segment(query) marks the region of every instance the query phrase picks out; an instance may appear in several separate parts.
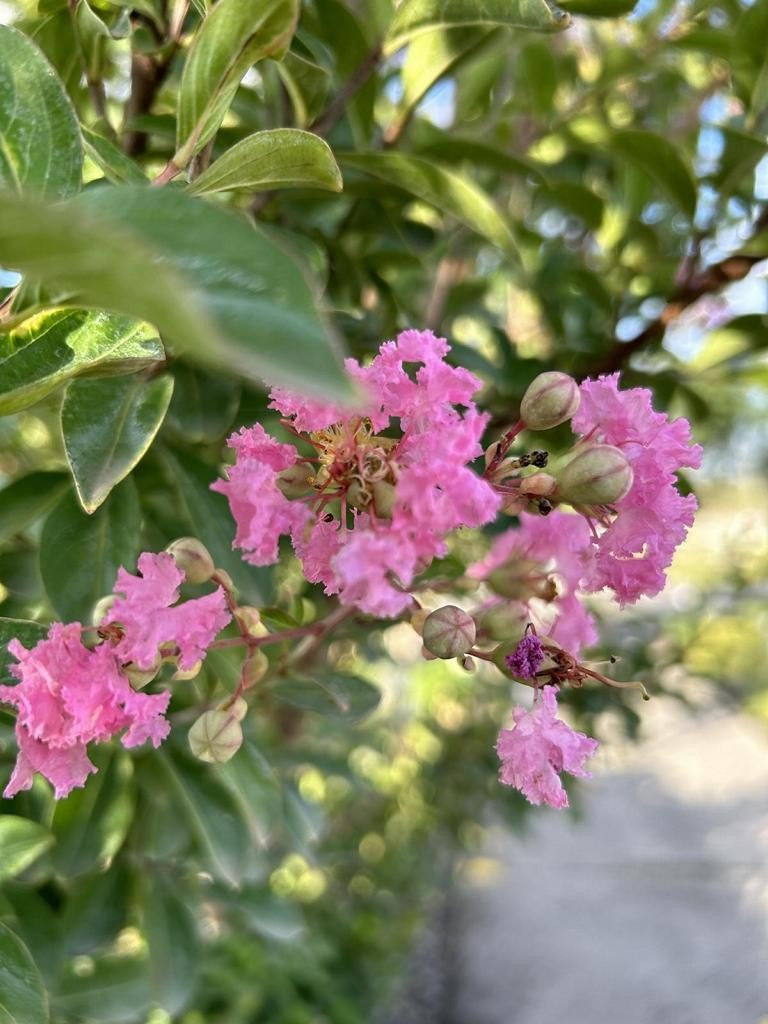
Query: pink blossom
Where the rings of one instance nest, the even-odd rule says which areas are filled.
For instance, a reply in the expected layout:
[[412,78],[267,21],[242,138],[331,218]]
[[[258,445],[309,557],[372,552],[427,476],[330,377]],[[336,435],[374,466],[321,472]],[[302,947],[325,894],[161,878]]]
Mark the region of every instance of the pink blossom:
[[534,679],[539,668],[544,659],[544,654],[541,642],[536,634],[532,632],[527,632],[517,645],[512,653],[505,658],[506,663],[510,670],[521,679]]
[[500,782],[520,790],[531,804],[538,805],[545,803],[558,809],[570,805],[559,775],[563,770],[572,775],[587,778],[592,777],[583,767],[586,760],[594,754],[598,746],[597,741],[573,729],[557,717],[557,686],[546,686],[540,691],[533,709],[529,712],[518,706],[512,709],[513,729],[501,729],[496,748],[501,760]]
[[91,742],[101,742],[125,730],[122,740],[124,746],[131,747],[149,740],[157,747],[169,732],[169,724],[163,716],[170,698],[170,693],[151,695],[134,691],[124,675],[114,649],[107,643],[90,650],[82,644],[80,623],[53,624],[45,638],[29,651],[16,639],[7,648],[19,660],[10,670],[20,681],[15,686],[0,686],[0,700],[17,708],[16,734],[19,748],[17,764],[4,795],[10,797],[31,786],[33,774],[38,771],[54,785],[56,798],[64,797],[72,788],[82,786],[87,776],[95,770],[87,755],[86,745]]
[[665,570],[692,523],[697,504],[694,495],[681,496],[677,490],[675,473],[682,468],[698,468],[701,460],[701,446],[691,444],[690,424],[683,418],[670,421],[667,415],[653,410],[651,391],[641,388],[618,391],[619,374],[584,381],[581,387],[581,404],[572,421],[574,430],[597,442],[610,444],[620,448],[632,466],[634,480],[630,492],[614,505],[619,515],[599,536],[595,544],[595,557],[584,587],[589,590],[612,589],[622,605],[636,601],[642,595],[652,596],[660,592],[666,581]]
[[322,583],[329,594],[372,614],[391,617],[411,603],[407,590],[415,576],[446,551],[446,534],[462,526],[481,526],[494,518],[500,502],[492,488],[466,465],[482,453],[480,442],[488,417],[478,412],[471,398],[482,385],[470,372],[444,362],[450,346],[428,331],[406,331],[385,344],[367,367],[347,359],[346,368],[363,393],[359,409],[352,412],[273,388],[270,401],[317,452],[305,499],[287,500],[277,486],[276,473],[297,461],[296,449],[270,439],[258,425],[229,440],[238,453],[236,463],[213,488],[227,495],[237,526],[235,545],[244,549],[246,559],[260,565],[278,560],[278,537],[288,533],[309,581]]
[[138,559],[139,576],[135,576],[120,568],[114,590],[123,596],[114,601],[103,624],[119,624],[124,634],[113,649],[122,662],[132,662],[142,669],[150,669],[155,662],[161,646],[166,645],[179,649],[178,662],[180,668],[187,669],[203,658],[209,646],[230,618],[223,589],[219,587],[213,593],[177,604],[180,585],[185,576],[168,553],[155,554],[144,552]]

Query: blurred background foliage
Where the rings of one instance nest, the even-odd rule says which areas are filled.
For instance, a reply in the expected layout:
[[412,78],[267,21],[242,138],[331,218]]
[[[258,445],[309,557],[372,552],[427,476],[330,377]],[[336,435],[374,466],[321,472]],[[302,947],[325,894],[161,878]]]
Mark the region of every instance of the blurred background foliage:
[[[291,253],[314,282],[336,334],[361,359],[404,326],[430,327],[452,340],[454,360],[479,374],[495,431],[510,423],[525,387],[541,369],[558,368],[582,376],[621,370],[624,386],[651,386],[658,407],[691,418],[707,458],[694,483],[703,507],[662,597],[621,613],[596,598],[605,648],[594,656],[619,655],[621,675],[694,701],[700,683],[768,718],[766,428],[768,385],[765,261],[768,256],[768,3],[570,0],[571,26],[549,34],[499,24],[472,4],[442,6],[460,14],[381,52],[395,14],[389,0],[307,0],[284,60],[263,60],[245,74],[213,144],[194,159],[192,176],[255,131],[307,127],[325,136],[343,173],[344,191],[231,189],[196,201],[236,207]],[[99,775],[58,805],[43,782],[4,806],[0,826],[0,940],[6,961],[43,978],[54,1024],[312,1024],[369,1022],[390,997],[420,921],[461,860],[481,850],[484,824],[499,817],[520,828],[529,809],[520,796],[497,785],[493,743],[513,697],[501,677],[421,659],[417,635],[404,623],[384,627],[359,618],[338,631],[321,671],[353,674],[381,690],[379,710],[357,722],[378,698],[362,685],[350,710],[273,677],[248,717],[248,743],[227,766],[205,767],[188,757],[184,733],[198,706],[231,688],[236,661],[216,651],[197,680],[174,685],[172,740],[158,752],[101,749]],[[246,567],[229,548],[233,531],[225,503],[209,491],[229,431],[257,420],[279,433],[262,390],[224,364],[207,370],[167,346],[132,368],[78,363],[20,399],[2,370],[20,342],[0,338],[0,482],[0,616],[37,622],[88,616],[94,601],[111,588],[117,566],[190,532],[202,539],[273,628],[305,623],[328,611],[323,595],[304,582],[290,556],[273,572]],[[86,134],[85,187],[155,176],[172,156],[182,67],[207,2],[0,2],[0,19],[32,38],[58,72]],[[63,407],[112,409],[110,387],[124,400],[126,380],[152,414],[145,455],[89,517],[77,502],[62,437]],[[637,700],[585,689],[568,695],[575,722],[597,735],[638,728]],[[0,711],[0,751],[5,779],[15,755],[11,715]],[[457,561],[484,550],[482,537],[457,539]],[[15,293],[11,265],[0,277],[0,299]],[[15,313],[35,297],[16,292]]]

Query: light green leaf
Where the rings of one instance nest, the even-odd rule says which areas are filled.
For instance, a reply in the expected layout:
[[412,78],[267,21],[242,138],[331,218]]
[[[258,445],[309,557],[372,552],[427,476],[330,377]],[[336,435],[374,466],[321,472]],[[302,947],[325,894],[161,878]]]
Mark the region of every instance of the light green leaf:
[[15,877],[23,871],[53,844],[54,839],[49,830],[36,822],[12,815],[1,815],[0,820],[0,881]]
[[691,169],[679,148],[663,136],[650,132],[632,129],[625,129],[612,133],[610,145],[614,152],[652,179],[682,211],[690,220],[694,216],[697,198],[695,181]]
[[118,748],[102,748],[88,752],[99,770],[88,778],[83,788],[74,790],[67,798],[57,801],[51,828],[56,839],[53,860],[55,871],[64,878],[72,878],[93,871],[102,871],[107,868],[122,845],[132,821],[134,806],[132,779],[133,768],[130,756]]
[[419,147],[419,154],[440,161],[459,164],[465,162],[481,167],[526,178],[530,177],[539,183],[543,183],[545,179],[540,170],[533,162],[509,154],[502,148],[467,137],[440,132]]
[[474,54],[489,42],[497,33],[493,28],[472,28],[460,27],[430,31],[416,37],[409,46],[404,60],[401,75],[403,87],[403,105],[405,111],[409,111],[440,78],[458,65],[462,60]]
[[166,340],[204,364],[217,365],[253,381],[267,380],[316,394],[345,399],[352,394],[334,338],[318,309],[316,296],[292,257],[243,218],[172,189],[103,185],[55,207],[0,194],[0,265],[18,269],[34,280],[78,294],[80,304],[118,311],[151,322]]
[[567,28],[571,20],[569,15],[556,6],[542,0],[434,0],[404,0],[398,8],[392,21],[385,42],[385,53],[390,54],[394,52],[415,36],[432,29],[465,26],[507,26],[547,32],[556,32]]
[[0,1024],[47,1024],[49,1017],[47,998],[38,970],[27,948],[21,941],[7,926],[0,924]]
[[149,947],[150,985],[153,1002],[173,1016],[181,1012],[193,996],[198,983],[199,942],[197,936],[197,923],[176,878],[169,878],[157,871],[146,871],[142,891],[143,930]]
[[354,722],[368,716],[378,705],[382,697],[379,689],[370,682],[355,675],[334,672],[313,678],[305,677],[295,677],[277,680],[270,691],[274,697],[293,706],[325,716]]
[[0,543],[25,530],[49,512],[70,486],[65,473],[40,471],[18,478],[0,491]]
[[215,134],[246,70],[254,63],[266,57],[280,58],[285,52],[295,29],[298,12],[297,0],[219,0],[207,17],[196,35],[185,64],[181,82],[179,102],[176,165],[183,168],[189,161]]
[[420,158],[392,152],[388,153],[345,153],[341,158],[343,164],[357,168],[407,191],[444,212],[451,215],[498,247],[513,259],[517,259],[517,252],[513,235],[503,214],[494,204],[486,192],[465,177]]
[[13,639],[18,639],[28,650],[46,635],[47,627],[32,621],[9,618],[0,618],[0,685],[10,685],[19,681],[8,670],[10,665],[17,664],[16,660],[7,650],[8,643]]
[[195,180],[188,189],[192,194],[208,193],[242,188],[264,190],[282,188],[316,188],[338,192],[342,190],[343,185],[340,171],[330,148],[326,142],[311,132],[287,128],[257,132],[242,140],[226,152]]
[[135,485],[129,477],[117,487],[102,506],[91,517],[82,510],[73,491],[67,494],[48,516],[42,531],[40,550],[41,574],[46,591],[56,612],[65,621],[75,620],[88,623],[95,603],[102,597],[112,592],[118,568],[122,566],[133,573],[139,549],[140,510]]
[[10,27],[0,25],[0,188],[21,192],[36,192],[53,197],[70,195],[79,189],[82,175],[82,151],[77,119],[62,85],[53,69],[37,46],[23,35]]
[[56,309],[34,315],[0,337],[0,416],[15,412],[35,403],[75,376],[92,371],[125,373],[140,369],[164,358],[165,353],[155,330],[146,323],[124,316],[103,312],[91,312],[81,309]]
[[265,847],[282,822],[282,797],[278,777],[252,742],[246,741],[233,759],[217,767],[217,774],[235,798],[243,818],[248,827],[254,847]]
[[86,512],[91,513],[102,504],[115,485],[128,475],[146,453],[163,421],[173,392],[173,377],[167,373],[149,380],[140,376],[76,380],[67,387],[61,411],[62,434],[67,457],[80,501]]
[[82,125],[81,130],[85,153],[103,172],[106,178],[116,184],[149,184],[147,179],[137,164],[123,153],[114,143],[90,128]]

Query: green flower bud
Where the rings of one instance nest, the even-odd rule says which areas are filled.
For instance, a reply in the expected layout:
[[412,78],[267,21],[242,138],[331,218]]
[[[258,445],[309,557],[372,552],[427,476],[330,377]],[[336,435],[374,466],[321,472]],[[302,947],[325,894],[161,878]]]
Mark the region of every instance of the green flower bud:
[[110,594],[100,599],[94,606],[91,616],[91,621],[92,625],[97,626],[105,619],[116,599],[115,594]]
[[447,605],[431,613],[426,619],[423,626],[422,635],[425,647],[438,658],[451,659],[465,654],[473,647],[476,637],[476,628],[474,620],[470,614],[455,606]]
[[250,636],[258,638],[268,635],[269,631],[262,621],[260,613],[256,607],[244,605],[239,607],[235,610],[234,615],[241,628],[245,630]]
[[520,407],[520,417],[527,427],[534,430],[545,430],[556,426],[570,419],[578,409],[580,402],[580,394],[576,381],[568,375],[560,372],[550,371],[539,374],[530,384],[523,397]]
[[226,710],[239,722],[243,720],[248,711],[248,703],[241,697],[237,697],[229,706],[223,705],[219,710]]
[[200,760],[208,763],[223,764],[230,760],[242,745],[243,739],[242,729],[236,715],[230,710],[217,709],[205,712],[195,721],[188,734],[188,742],[193,755]]
[[183,571],[187,582],[195,584],[207,582],[215,572],[215,566],[212,558],[206,547],[194,537],[183,537],[173,542],[165,549],[173,558],[178,568]]
[[243,683],[247,687],[253,686],[264,678],[269,668],[269,661],[265,653],[257,647],[247,658],[243,665],[242,674]]
[[286,498],[293,499],[303,497],[311,490],[310,478],[315,474],[312,468],[308,463],[297,463],[281,471],[277,477],[277,486]]
[[148,669],[142,669],[130,663],[125,666],[123,670],[126,676],[134,689],[140,690],[156,677],[162,664],[162,658],[158,654],[152,666]]
[[193,680],[200,672],[203,664],[202,660],[198,660],[188,669],[178,669],[171,677],[173,681]]
[[577,505],[609,505],[619,500],[627,494],[633,483],[633,471],[627,459],[619,449],[609,445],[595,445],[586,448],[575,456],[558,474],[558,499]]

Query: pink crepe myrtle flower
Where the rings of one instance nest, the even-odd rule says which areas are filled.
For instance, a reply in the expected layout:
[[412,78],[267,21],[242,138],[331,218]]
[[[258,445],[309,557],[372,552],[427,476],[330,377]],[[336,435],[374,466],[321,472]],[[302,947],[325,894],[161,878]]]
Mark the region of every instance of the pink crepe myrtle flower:
[[537,672],[545,657],[541,642],[536,634],[532,631],[526,633],[517,645],[512,653],[508,655],[505,660],[509,669],[521,679],[535,679]]
[[270,406],[283,414],[285,425],[315,450],[312,458],[301,456],[295,447],[272,440],[259,425],[242,430],[228,441],[238,455],[225,480],[217,481],[212,488],[226,495],[237,526],[235,545],[243,549],[247,561],[261,566],[277,561],[279,536],[289,535],[309,581],[322,583],[328,594],[338,594],[340,602],[383,617],[395,616],[411,604],[408,587],[433,559],[446,554],[446,534],[461,526],[481,526],[494,518],[500,502],[492,487],[467,467],[482,452],[480,441],[488,418],[477,410],[472,399],[482,383],[468,371],[444,362],[450,346],[430,332],[409,330],[383,345],[368,367],[348,358],[346,370],[364,395],[354,410],[317,402],[281,388],[272,388]]
[[596,591],[608,586],[613,591],[622,607],[644,595],[653,596],[662,590],[666,581],[666,569],[692,523],[697,504],[694,495],[682,496],[677,491],[675,473],[682,468],[697,468],[701,461],[701,446],[691,444],[690,424],[683,418],[670,421],[667,415],[653,410],[651,392],[643,387],[619,391],[617,373],[581,383],[581,404],[572,421],[573,429],[587,440],[612,445],[620,449],[629,461],[633,472],[633,482],[628,494],[615,503],[616,517],[609,516],[594,539],[594,558],[584,582],[585,589]]
[[584,762],[594,754],[598,746],[597,741],[573,729],[557,717],[557,686],[546,686],[539,692],[535,705],[530,712],[516,705],[512,711],[514,728],[501,730],[496,749],[501,760],[500,781],[517,789],[534,805],[546,804],[557,809],[570,806],[560,776],[563,771],[578,777],[588,778],[592,775],[584,769]]
[[90,773],[96,770],[87,755],[87,743],[104,741],[124,731],[121,742],[127,747],[137,746],[149,740],[156,748],[167,735],[170,727],[164,716],[170,697],[169,693],[152,695],[135,691],[124,674],[114,649],[107,643],[90,650],[82,644],[80,623],[52,624],[46,637],[29,651],[17,639],[10,642],[7,648],[19,661],[9,669],[19,682],[12,686],[0,686],[0,701],[17,708],[16,733],[19,753],[13,773],[4,793],[7,798],[31,787],[34,773],[39,772],[53,784],[56,798],[64,797],[74,788],[82,786]]
[[[527,579],[530,583],[530,596],[506,603],[519,606],[520,623],[531,621],[539,632],[546,633],[577,658],[585,648],[597,643],[596,621],[583,604],[581,593],[582,580],[589,573],[592,556],[590,531],[585,518],[556,509],[546,516],[525,512],[519,514],[520,526],[506,531],[495,539],[487,555],[481,560],[469,566],[467,576],[480,580],[487,580],[491,574],[508,566],[512,573],[519,573],[519,566],[528,567],[523,573],[521,583],[524,588]],[[544,601],[541,597],[543,579],[553,583],[552,595]]]
[[184,581],[184,573],[176,565],[170,554],[144,552],[138,559],[139,576],[135,576],[120,567],[114,590],[121,595],[113,603],[101,625],[120,625],[122,634],[113,651],[123,663],[131,662],[141,669],[150,669],[155,663],[161,646],[167,645],[178,649],[178,664],[181,669],[189,669],[203,657],[216,636],[230,620],[224,592],[220,586],[210,594],[177,604],[180,584]]

